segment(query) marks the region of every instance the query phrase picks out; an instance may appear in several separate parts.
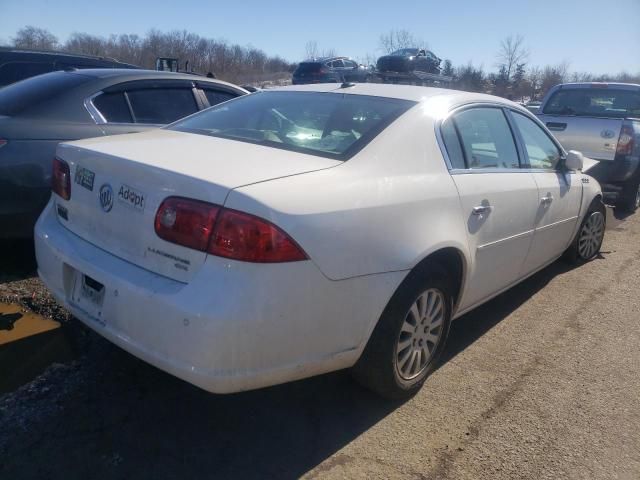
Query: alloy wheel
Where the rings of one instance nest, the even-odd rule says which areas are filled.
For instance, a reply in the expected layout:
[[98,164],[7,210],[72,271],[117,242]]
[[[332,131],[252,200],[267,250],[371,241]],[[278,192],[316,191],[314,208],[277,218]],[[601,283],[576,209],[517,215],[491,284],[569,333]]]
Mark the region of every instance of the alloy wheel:
[[596,212],[591,213],[581,229],[578,241],[578,253],[582,259],[587,260],[591,258],[596,254],[602,243],[605,229],[605,220],[603,212],[596,211]]
[[419,295],[406,314],[397,341],[395,353],[395,362],[398,375],[405,380],[411,380],[419,376],[428,366],[437,348],[442,336],[445,316],[445,296],[439,289],[430,288]]

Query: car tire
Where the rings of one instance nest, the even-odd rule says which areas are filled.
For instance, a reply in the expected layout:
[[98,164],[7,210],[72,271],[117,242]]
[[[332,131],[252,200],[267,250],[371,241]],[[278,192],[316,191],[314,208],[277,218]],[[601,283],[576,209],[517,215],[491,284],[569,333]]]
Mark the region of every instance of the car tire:
[[352,370],[352,375],[360,384],[386,398],[393,399],[404,399],[410,397],[420,390],[426,379],[434,370],[445,346],[450,326],[452,311],[452,282],[444,269],[436,266],[429,269],[427,273],[416,271],[411,273],[392,297],[382,314],[360,358]]
[[634,213],[640,206],[640,181],[637,180],[625,183],[620,193],[620,195],[616,204],[616,209],[626,213]]
[[570,263],[577,264],[585,263],[593,259],[599,254],[604,238],[606,227],[606,208],[600,199],[598,198],[593,201],[583,219],[576,235],[570,246],[565,253],[565,257]]

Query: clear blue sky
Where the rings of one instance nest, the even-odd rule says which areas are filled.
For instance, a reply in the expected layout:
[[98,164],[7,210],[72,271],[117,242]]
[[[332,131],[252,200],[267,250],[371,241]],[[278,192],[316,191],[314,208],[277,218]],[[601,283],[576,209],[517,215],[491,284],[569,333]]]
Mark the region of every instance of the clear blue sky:
[[425,41],[438,56],[451,59],[455,66],[470,61],[491,71],[494,67],[500,40],[510,34],[522,34],[531,53],[528,64],[543,65],[569,61],[571,70],[597,73],[640,72],[640,0],[471,0],[371,1],[349,0],[336,1],[240,0],[230,2],[199,0],[166,1],[162,0],[111,0],[98,2],[90,0],[0,0],[0,41],[7,42],[24,24],[47,28],[63,42],[71,32],[77,31],[106,36],[113,33],[136,33],[142,35],[153,27],[161,30],[186,29],[205,37],[222,38],[234,43],[257,46],[270,54],[278,54],[291,61],[301,60],[307,40],[316,40],[320,49],[334,48],[338,54],[361,58],[368,54],[379,55],[379,35],[393,28],[406,29]]

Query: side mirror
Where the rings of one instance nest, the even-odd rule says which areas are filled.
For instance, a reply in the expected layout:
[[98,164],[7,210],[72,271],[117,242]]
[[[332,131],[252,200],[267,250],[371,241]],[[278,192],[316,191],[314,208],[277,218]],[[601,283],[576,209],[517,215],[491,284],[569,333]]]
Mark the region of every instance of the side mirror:
[[566,158],[564,162],[565,167],[569,170],[580,171],[583,169],[584,161],[584,157],[582,153],[578,151],[574,150],[570,150],[568,153]]

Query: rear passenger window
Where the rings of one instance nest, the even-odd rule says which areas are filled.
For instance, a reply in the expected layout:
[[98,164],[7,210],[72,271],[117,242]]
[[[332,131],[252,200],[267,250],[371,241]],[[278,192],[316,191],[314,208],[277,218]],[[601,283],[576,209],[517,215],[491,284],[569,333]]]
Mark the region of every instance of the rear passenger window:
[[114,93],[104,93],[93,99],[93,103],[97,110],[100,112],[107,122],[122,123],[132,123],[130,111],[123,92],[116,92]]
[[463,154],[459,139],[452,119],[448,119],[442,124],[441,129],[442,137],[445,145],[446,151],[453,169],[462,169],[466,168]]
[[526,149],[528,160],[531,168],[544,169],[555,169],[560,159],[561,155],[560,150],[543,130],[535,122],[521,114],[513,112],[513,117],[518,128],[522,136]]
[[237,95],[228,92],[216,90],[208,89],[203,89],[210,106],[213,106],[236,97]]
[[467,168],[475,169],[490,168],[499,168],[516,169],[520,168],[518,154],[512,133],[503,111],[499,108],[473,108],[461,112],[453,116],[461,141]]
[[127,92],[135,118],[137,123],[160,124],[168,124],[198,111],[197,105],[192,90],[184,88],[155,88],[157,89],[135,90]]

